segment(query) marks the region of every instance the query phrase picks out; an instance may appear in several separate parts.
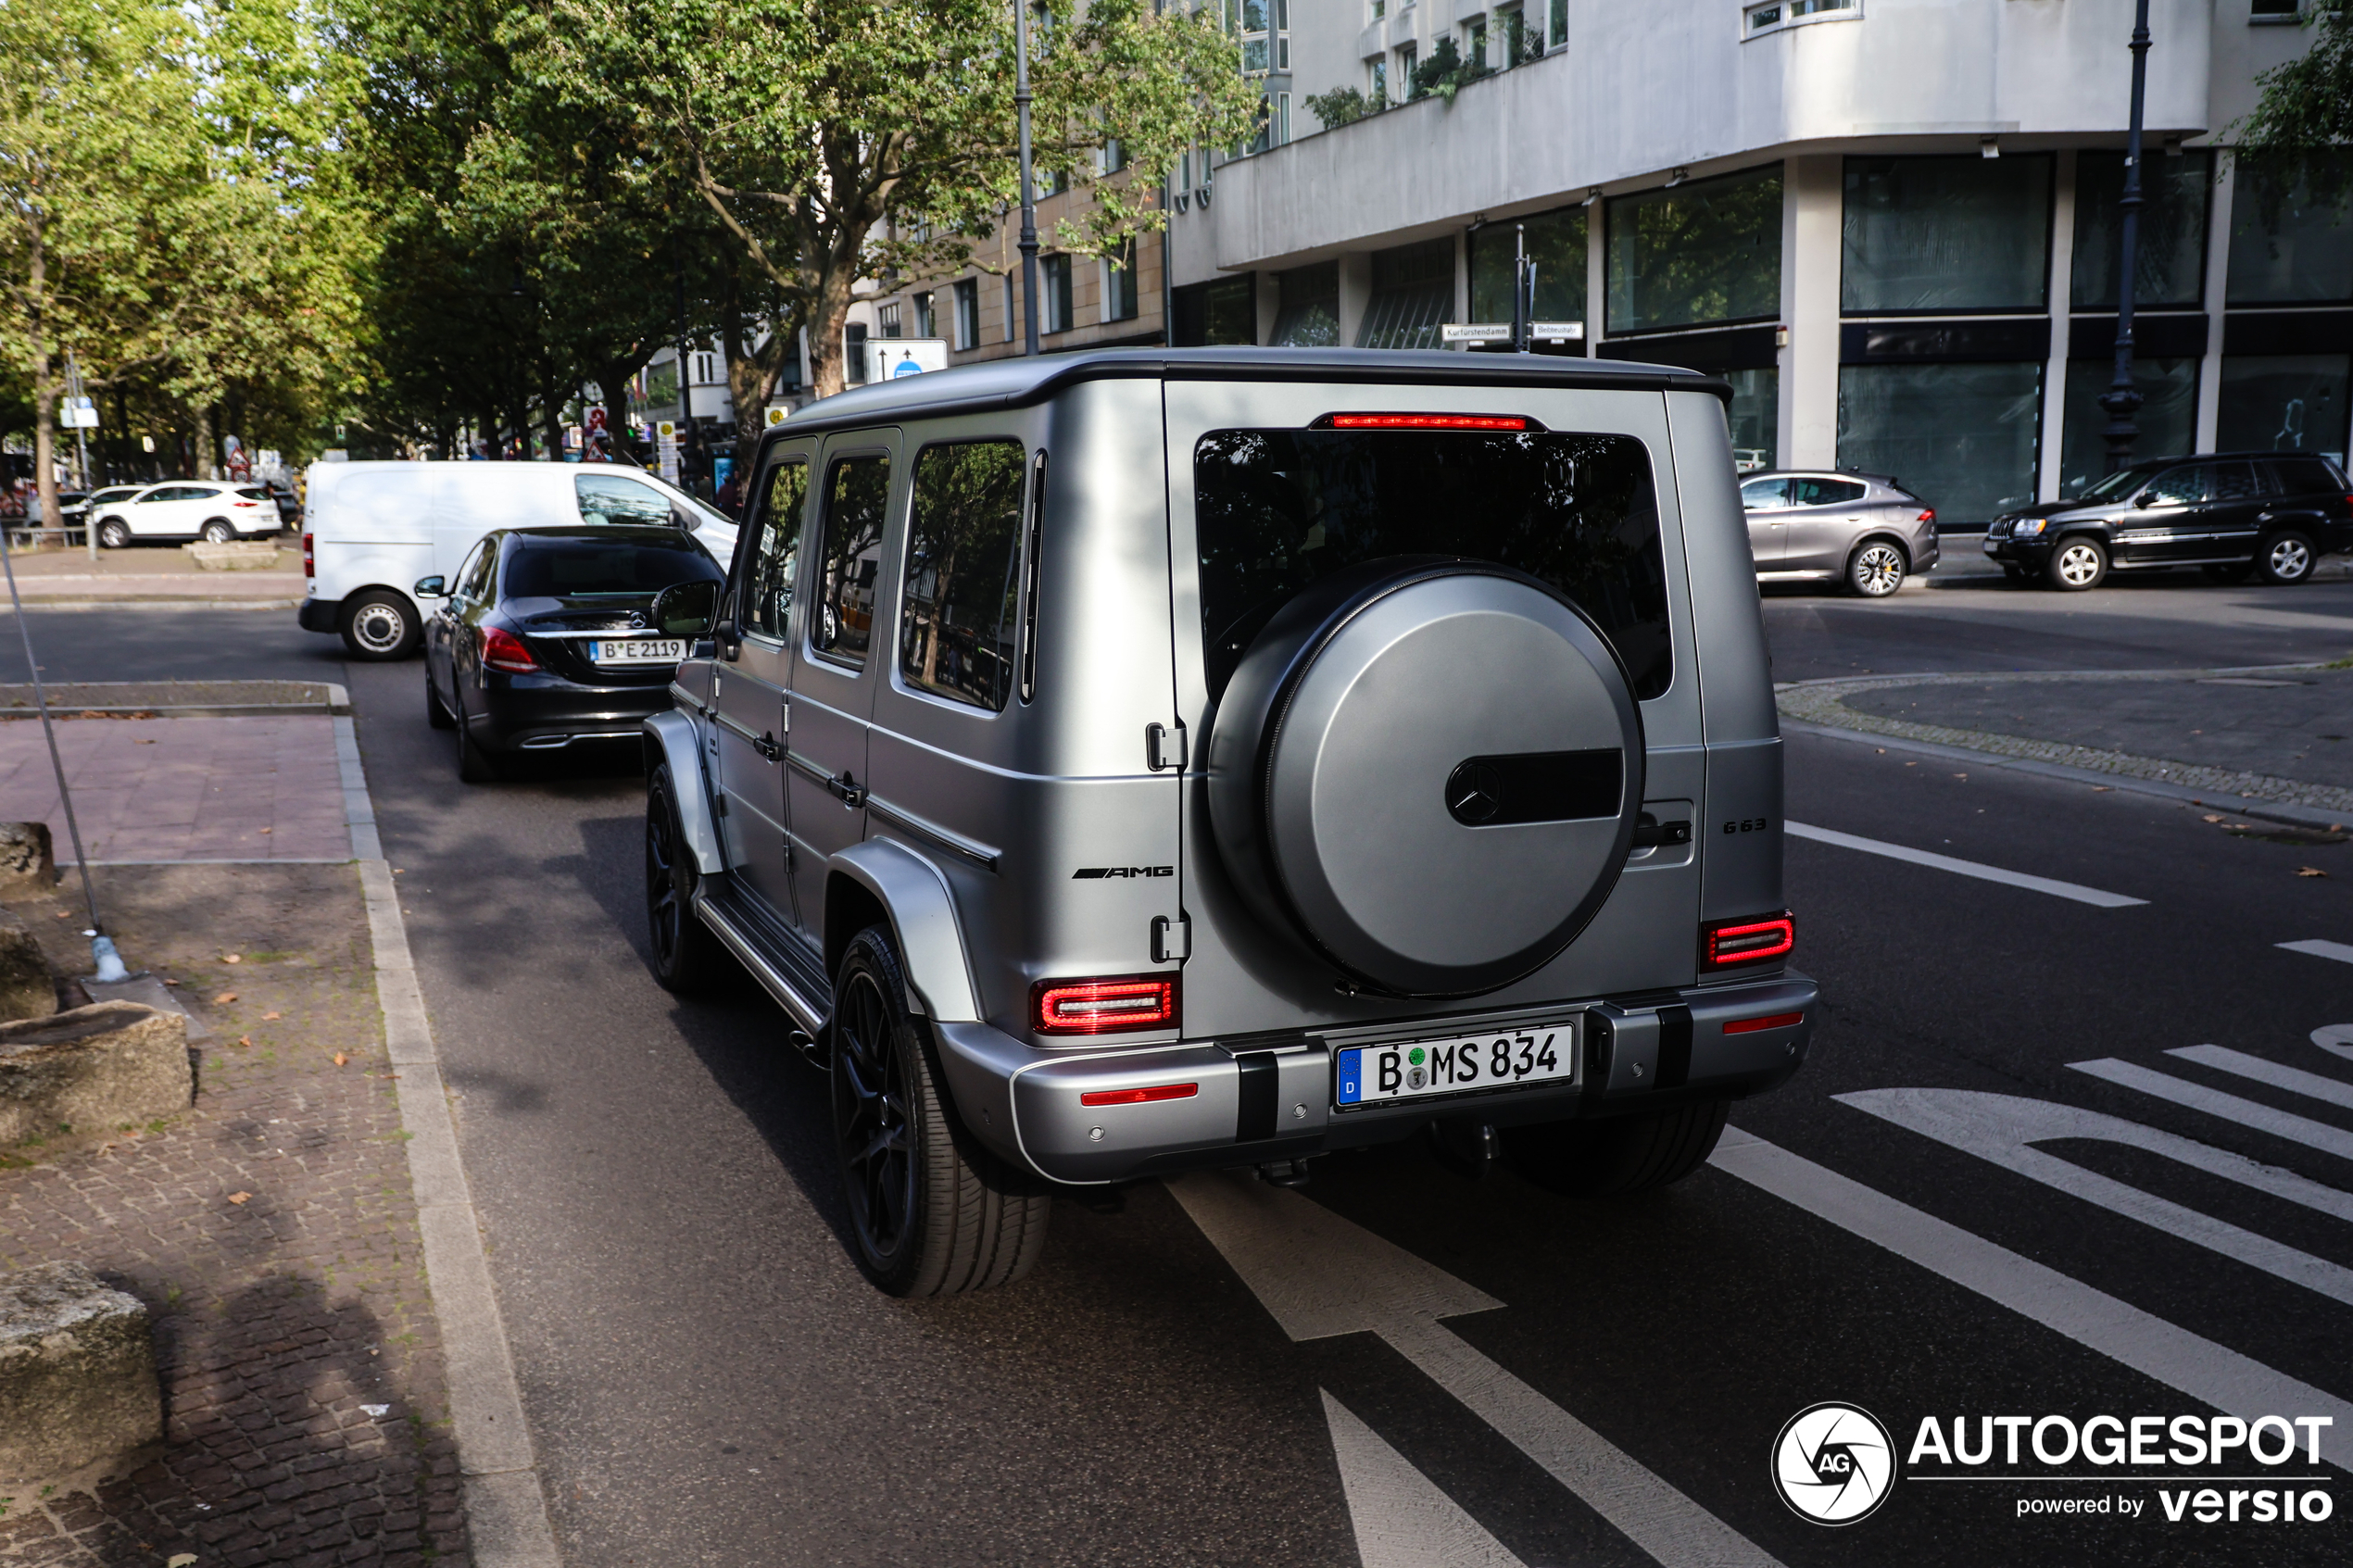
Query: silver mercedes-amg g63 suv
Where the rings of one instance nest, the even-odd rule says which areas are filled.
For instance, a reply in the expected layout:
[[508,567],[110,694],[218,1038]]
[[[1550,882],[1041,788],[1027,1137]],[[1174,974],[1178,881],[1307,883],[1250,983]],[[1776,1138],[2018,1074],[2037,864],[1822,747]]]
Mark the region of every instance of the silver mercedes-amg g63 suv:
[[933,1295],[1011,1281],[1039,1253],[1052,1188],[1228,1165],[1293,1183],[1318,1153],[1428,1134],[1453,1160],[1501,1159],[1561,1191],[1608,1194],[1677,1180],[1711,1152],[1731,1100],[1780,1084],[1804,1059],[1816,985],[1789,967],[1794,927],[1782,897],[1782,755],[1720,383],[1682,370],[1523,356],[1214,348],[1073,354],[926,374],[827,398],[773,427],[758,450],[728,583],[668,590],[646,635],[692,639],[667,712],[648,721],[647,906],[657,977],[683,990],[731,954],[782,1006],[793,1045],[824,1069],[859,1263],[884,1290]]

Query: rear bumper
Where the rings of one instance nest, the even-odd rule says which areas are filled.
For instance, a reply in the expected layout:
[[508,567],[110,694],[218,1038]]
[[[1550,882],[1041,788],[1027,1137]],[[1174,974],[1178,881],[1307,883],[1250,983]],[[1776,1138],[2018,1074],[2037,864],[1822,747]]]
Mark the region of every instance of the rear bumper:
[[622,740],[637,745],[645,720],[672,707],[668,684],[602,687],[583,685],[551,674],[535,675],[494,675],[486,691],[466,693],[469,730],[483,749],[500,752],[553,749],[578,742]]
[[[1640,1114],[1695,1099],[1747,1097],[1773,1088],[1795,1073],[1806,1058],[1818,987],[1809,977],[1787,974],[1685,990],[1675,995],[1567,1004],[1543,1015],[1580,1022],[1582,1050],[1574,1080],[1388,1105],[1335,1109],[1332,1044],[1314,1036],[1271,1050],[1260,1039],[1236,1048],[1214,1043],[1096,1050],[1037,1049],[983,1022],[935,1023],[940,1060],[958,1114],[971,1134],[1005,1158],[1060,1183],[1101,1183],[1193,1168],[1251,1165],[1401,1139],[1434,1120],[1462,1118],[1503,1125]],[[1084,1093],[1176,1084],[1196,1085],[1189,1098],[1130,1105],[1086,1106]],[[1485,1020],[1436,1020],[1420,1032],[1425,1037],[1477,1033]],[[1727,1034],[1725,1024],[1793,1013],[1799,1022]]]
[[306,597],[298,608],[297,620],[300,629],[314,633],[333,633],[340,632],[341,600]]

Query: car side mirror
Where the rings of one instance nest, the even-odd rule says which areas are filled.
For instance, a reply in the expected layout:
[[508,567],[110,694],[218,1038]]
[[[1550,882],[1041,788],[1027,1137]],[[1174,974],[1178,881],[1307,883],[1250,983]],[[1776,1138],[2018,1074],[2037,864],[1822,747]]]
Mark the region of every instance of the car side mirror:
[[715,621],[720,583],[709,580],[674,584],[662,590],[655,599],[648,616],[658,630],[667,635],[700,638],[711,633]]
[[419,599],[438,599],[447,597],[446,579],[438,574],[419,579],[412,586],[413,596]]
[[2146,508],[2154,504],[2156,498],[2153,492],[2145,490],[2134,497],[2131,505],[2137,508]]

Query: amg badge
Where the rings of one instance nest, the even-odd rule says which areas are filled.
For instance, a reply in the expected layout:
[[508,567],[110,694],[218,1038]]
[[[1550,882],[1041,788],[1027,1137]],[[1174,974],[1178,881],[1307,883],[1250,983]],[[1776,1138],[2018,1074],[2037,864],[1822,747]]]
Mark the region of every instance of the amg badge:
[[1074,872],[1072,880],[1090,880],[1114,878],[1168,877],[1174,874],[1174,866],[1126,867],[1082,867]]

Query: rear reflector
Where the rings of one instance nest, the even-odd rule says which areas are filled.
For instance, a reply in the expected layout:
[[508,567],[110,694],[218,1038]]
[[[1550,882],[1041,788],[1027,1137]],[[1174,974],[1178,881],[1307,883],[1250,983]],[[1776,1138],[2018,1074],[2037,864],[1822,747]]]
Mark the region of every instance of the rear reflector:
[[1174,1027],[1177,1022],[1178,985],[1176,975],[1039,982],[1032,991],[1032,1028],[1042,1035],[1094,1035]]
[[1733,1035],[1765,1031],[1795,1025],[1803,1022],[1804,1014],[1799,1011],[1741,1020],[1726,1022],[1722,1027],[1722,1034]]
[[1198,1084],[1187,1083],[1139,1088],[1085,1092],[1080,1096],[1082,1105],[1089,1107],[1139,1104],[1193,1098],[1198,1094]]
[[1336,429],[1446,430],[1515,432],[1541,428],[1532,420],[1518,417],[1401,413],[1332,414],[1315,422],[1318,427]]
[[1713,922],[1702,927],[1702,967],[1712,971],[1781,958],[1793,951],[1794,940],[1793,915],[1784,912],[1777,916]]

